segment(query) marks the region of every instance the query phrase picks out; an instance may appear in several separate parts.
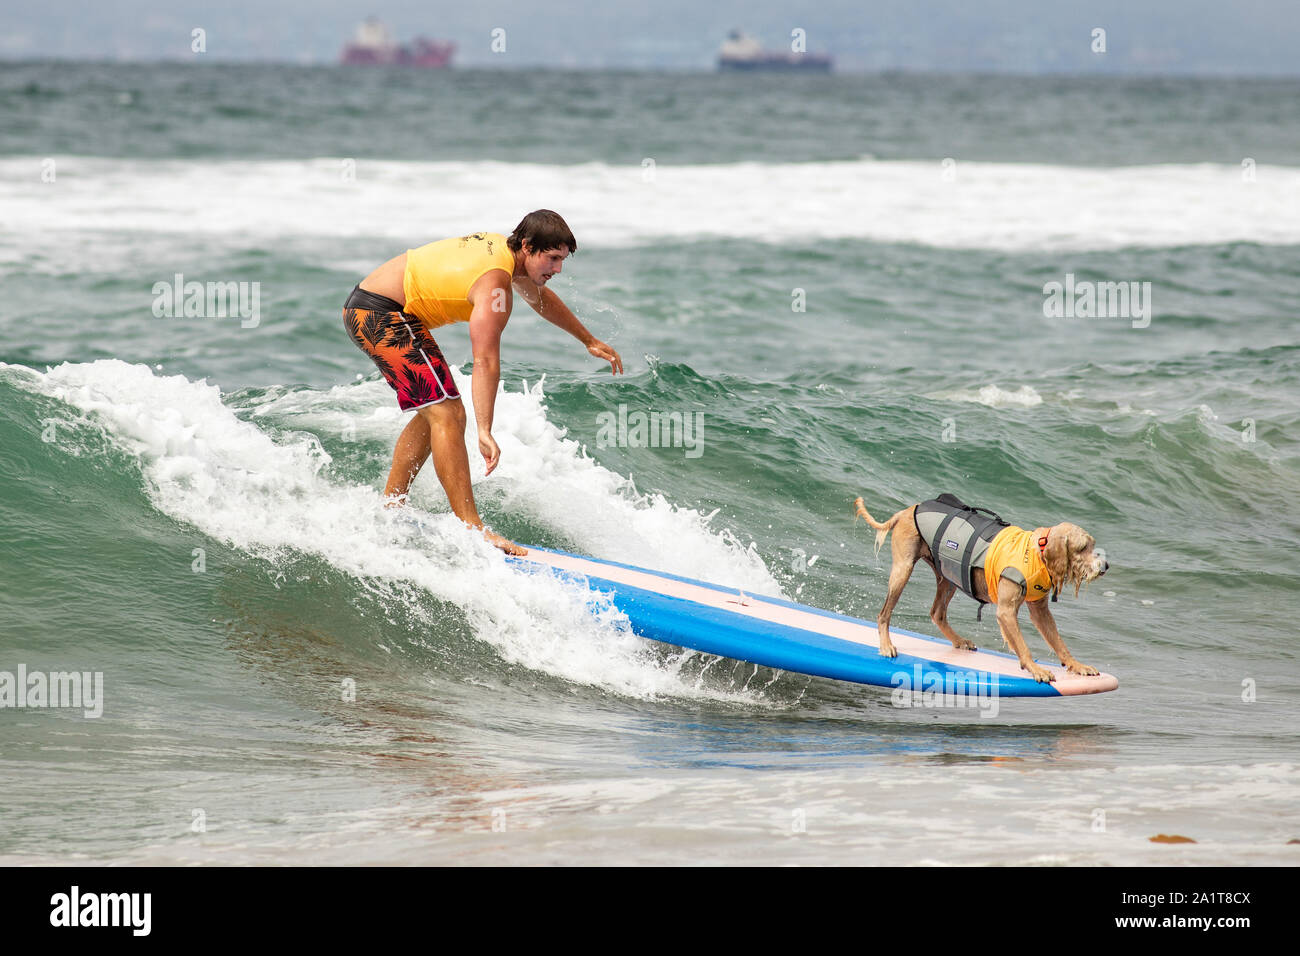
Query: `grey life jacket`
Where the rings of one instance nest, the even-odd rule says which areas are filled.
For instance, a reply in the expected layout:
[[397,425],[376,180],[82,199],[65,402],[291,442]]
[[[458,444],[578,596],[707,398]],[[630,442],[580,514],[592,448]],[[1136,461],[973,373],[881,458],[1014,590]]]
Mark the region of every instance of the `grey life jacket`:
[[[929,548],[940,574],[975,600],[974,570],[983,568],[987,551],[992,541],[1009,524],[988,509],[970,508],[953,495],[945,494],[922,503],[915,509],[915,522],[918,532]],[[980,615],[983,605],[988,601],[980,601]]]

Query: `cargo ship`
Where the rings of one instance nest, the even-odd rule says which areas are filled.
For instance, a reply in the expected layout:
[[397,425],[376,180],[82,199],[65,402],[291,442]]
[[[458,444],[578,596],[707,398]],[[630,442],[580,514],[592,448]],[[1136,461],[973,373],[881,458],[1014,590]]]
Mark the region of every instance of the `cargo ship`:
[[428,39],[419,36],[406,45],[394,42],[386,25],[373,16],[359,25],[352,41],[345,46],[340,57],[340,62],[345,65],[398,66],[435,69],[449,67],[455,51],[455,44],[449,41]]
[[718,51],[718,70],[723,71],[789,71],[830,72],[833,60],[826,54],[763,49],[758,40],[740,30],[732,30]]

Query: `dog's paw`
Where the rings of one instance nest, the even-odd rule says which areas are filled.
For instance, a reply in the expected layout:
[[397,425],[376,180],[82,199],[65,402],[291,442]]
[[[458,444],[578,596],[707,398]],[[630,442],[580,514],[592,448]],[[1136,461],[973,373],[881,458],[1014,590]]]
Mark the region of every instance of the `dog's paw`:
[[1021,666],[1028,671],[1035,681],[1042,683],[1050,683],[1055,681],[1055,676],[1051,671],[1036,664],[1031,663],[1028,665]]
[[1074,674],[1082,676],[1097,676],[1100,672],[1095,668],[1077,661],[1063,662],[1068,671]]
[[898,652],[895,646],[889,641],[882,641],[879,650],[881,657],[894,658],[898,657]]
[[963,638],[956,643],[954,643],[954,649],[961,650],[974,651],[978,650],[977,646],[972,641]]

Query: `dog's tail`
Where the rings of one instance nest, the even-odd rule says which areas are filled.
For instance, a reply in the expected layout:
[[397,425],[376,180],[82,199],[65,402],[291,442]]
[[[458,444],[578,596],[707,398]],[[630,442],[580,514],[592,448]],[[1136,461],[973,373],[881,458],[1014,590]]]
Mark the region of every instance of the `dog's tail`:
[[873,518],[866,509],[862,497],[858,497],[855,501],[855,517],[861,517],[871,526],[877,530],[875,545],[875,554],[878,556],[887,536],[897,522],[899,515],[895,515],[886,522],[882,523]]

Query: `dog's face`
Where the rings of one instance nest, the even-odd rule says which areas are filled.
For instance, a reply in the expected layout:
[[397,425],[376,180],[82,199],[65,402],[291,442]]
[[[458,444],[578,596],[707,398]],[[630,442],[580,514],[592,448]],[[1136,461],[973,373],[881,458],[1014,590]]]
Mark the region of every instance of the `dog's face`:
[[1057,591],[1068,581],[1074,584],[1076,598],[1081,586],[1098,578],[1108,570],[1108,563],[1103,549],[1096,547],[1094,538],[1080,527],[1065,521],[1052,527],[1044,554],[1044,559]]

